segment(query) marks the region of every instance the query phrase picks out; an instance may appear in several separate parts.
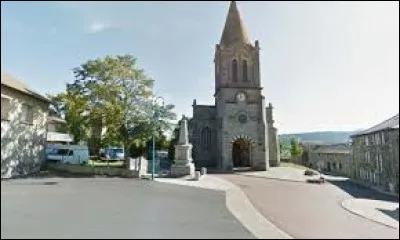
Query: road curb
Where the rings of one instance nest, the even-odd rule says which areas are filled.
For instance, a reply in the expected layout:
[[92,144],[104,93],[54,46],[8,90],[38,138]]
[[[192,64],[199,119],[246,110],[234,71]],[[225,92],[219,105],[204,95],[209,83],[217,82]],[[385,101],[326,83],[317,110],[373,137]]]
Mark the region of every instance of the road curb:
[[239,187],[228,181],[227,181],[230,186],[230,188],[226,190],[226,204],[229,210],[250,232],[256,237],[260,239],[292,239],[294,238],[280,229],[263,216],[253,205],[247,197],[245,193]]
[[372,218],[362,214],[356,211],[350,207],[345,204],[350,200],[354,200],[352,199],[349,199],[342,201],[340,204],[341,207],[348,212],[373,222],[393,229],[399,230],[398,226],[397,228],[391,225],[378,220]]
[[201,185],[202,179],[198,182],[199,184],[191,185],[193,184],[185,184],[184,180],[183,182],[171,181],[159,181],[165,183],[178,184],[188,186],[199,187],[199,188],[215,190],[224,191],[226,195],[226,205],[228,209],[237,220],[255,237],[259,239],[294,239],[290,235],[286,233],[277,227],[267,219],[256,209],[243,191],[237,186],[231,182],[227,180],[223,179],[219,177],[207,175],[206,178],[210,179],[214,184],[219,183],[213,186]]

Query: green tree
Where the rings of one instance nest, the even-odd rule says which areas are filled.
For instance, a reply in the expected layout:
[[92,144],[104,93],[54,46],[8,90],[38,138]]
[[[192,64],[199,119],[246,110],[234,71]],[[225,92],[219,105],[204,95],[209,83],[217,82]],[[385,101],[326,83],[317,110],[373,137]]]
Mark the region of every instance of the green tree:
[[295,157],[300,156],[301,156],[303,151],[302,150],[300,143],[300,141],[296,138],[291,138],[290,143],[291,148],[290,149],[291,156]]
[[[132,155],[133,156],[135,157],[140,156],[150,156],[151,152],[152,142],[152,126],[141,124],[136,127],[136,133],[132,134],[133,137],[131,143],[130,147]],[[155,141],[156,149],[159,150],[167,150],[169,146],[169,141],[162,130],[160,130],[154,134],[156,142]]]
[[[118,56],[108,56],[88,61],[73,69],[75,79],[73,83],[68,85],[66,94],[69,98],[61,97],[57,96],[58,103],[55,103],[52,109],[53,114],[62,115],[63,112],[69,125],[74,128],[73,134],[83,132],[87,133],[89,129],[93,132],[100,133],[105,128],[104,138],[93,138],[93,145],[97,148],[101,146],[114,145],[120,145],[125,147],[128,151],[133,147],[140,147],[145,148],[146,143],[150,137],[154,134],[168,130],[171,126],[170,121],[176,118],[173,105],[168,105],[162,106],[154,104],[155,97],[152,91],[154,80],[147,76],[142,69],[137,66],[137,61],[132,55],[120,55]],[[77,102],[80,108],[71,108]],[[85,121],[79,121],[81,116]],[[75,99],[70,100],[71,97]]]
[[[135,58],[130,55],[124,55],[122,56],[109,56],[88,61],[73,70],[76,79],[72,85],[88,98],[89,117],[92,127],[95,127],[97,132],[106,127],[105,135],[101,145],[121,145],[128,147],[128,130],[129,126],[138,121],[138,118],[144,118],[142,106],[152,95],[153,80],[144,74],[143,70],[137,67]],[[97,138],[98,142],[102,138]]]
[[88,128],[87,130],[88,122],[88,118],[86,114],[87,104],[87,99],[83,96],[76,93],[72,91],[68,91],[65,93],[60,93],[56,95],[47,95],[51,99],[50,110],[50,115],[66,119],[68,132],[74,135],[74,142],[78,143],[78,142],[87,140],[88,134]]

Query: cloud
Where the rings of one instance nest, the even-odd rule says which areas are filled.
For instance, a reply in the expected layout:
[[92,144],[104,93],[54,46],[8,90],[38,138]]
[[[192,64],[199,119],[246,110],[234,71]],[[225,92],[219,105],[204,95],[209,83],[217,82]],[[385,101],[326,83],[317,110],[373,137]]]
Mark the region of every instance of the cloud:
[[104,22],[98,21],[94,21],[89,24],[89,33],[98,33],[106,30],[111,28],[112,27],[111,24]]
[[82,27],[84,32],[91,34],[99,33],[108,30],[112,28],[119,28],[119,24],[114,21],[114,15],[110,9],[114,4],[114,2],[100,2],[68,1],[56,1],[52,3],[58,7],[66,11],[70,14],[73,14],[75,17],[81,23],[83,22],[80,27]]

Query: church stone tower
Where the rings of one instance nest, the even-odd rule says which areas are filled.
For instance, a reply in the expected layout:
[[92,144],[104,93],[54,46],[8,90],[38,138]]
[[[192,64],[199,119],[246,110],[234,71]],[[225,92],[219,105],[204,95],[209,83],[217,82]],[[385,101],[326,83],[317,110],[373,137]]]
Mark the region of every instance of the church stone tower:
[[216,102],[217,118],[220,123],[220,130],[218,135],[219,141],[219,147],[221,152],[220,163],[221,168],[228,170],[235,167],[250,167],[257,170],[267,170],[269,157],[267,142],[268,137],[264,98],[261,93],[259,59],[259,49],[257,40],[254,45],[249,41],[246,30],[241,18],[235,1],[231,1],[225,25],[220,42],[216,47],[215,56],[215,98]]
[[[193,105],[193,118],[189,121],[190,140],[193,145],[193,157],[197,167],[215,167],[221,170],[229,171],[233,169],[246,167],[255,170],[267,170],[269,166],[269,160],[270,156],[274,158],[274,166],[278,157],[276,153],[277,147],[276,137],[269,137],[269,133],[273,135],[272,107],[269,115],[266,111],[267,109],[264,97],[261,92],[260,69],[259,55],[260,49],[258,41],[253,44],[249,41],[247,34],[235,1],[231,1],[220,43],[216,45],[214,58],[215,68],[215,106],[198,105],[194,100]],[[270,144],[274,149],[268,148]]]

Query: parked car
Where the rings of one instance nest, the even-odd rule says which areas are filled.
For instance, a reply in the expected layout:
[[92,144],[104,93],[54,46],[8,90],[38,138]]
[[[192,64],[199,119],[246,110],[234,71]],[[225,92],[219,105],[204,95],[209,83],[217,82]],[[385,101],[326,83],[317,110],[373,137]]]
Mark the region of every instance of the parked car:
[[100,156],[101,158],[105,158],[107,160],[123,160],[125,159],[125,155],[124,148],[116,147],[110,147],[100,150]]

